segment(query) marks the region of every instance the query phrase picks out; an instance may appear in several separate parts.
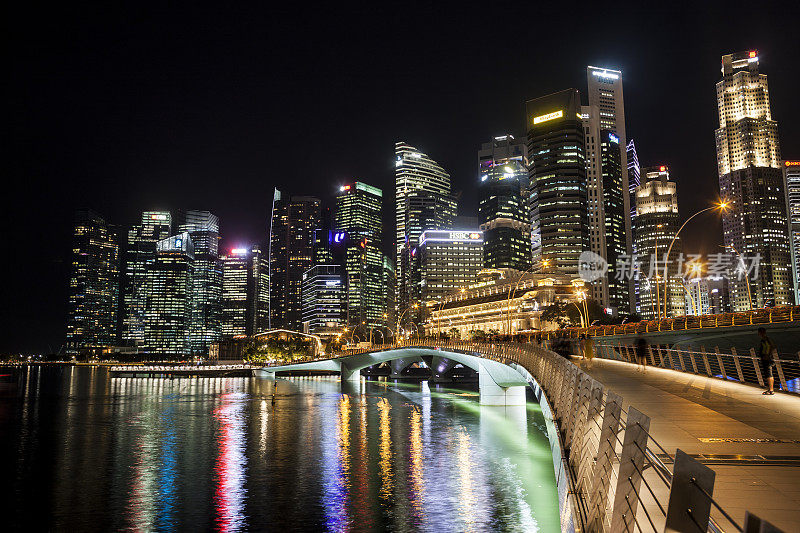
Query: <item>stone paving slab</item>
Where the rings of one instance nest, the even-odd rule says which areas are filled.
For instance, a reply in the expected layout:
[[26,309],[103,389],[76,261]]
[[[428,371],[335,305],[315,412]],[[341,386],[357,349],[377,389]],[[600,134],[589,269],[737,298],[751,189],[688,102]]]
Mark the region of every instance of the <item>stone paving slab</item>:
[[[631,405],[651,417],[651,435],[672,455],[677,447],[690,454],[723,454],[800,456],[800,443],[742,442],[702,442],[700,438],[731,438],[800,440],[800,396],[778,393],[772,396],[763,396],[759,388],[702,376],[649,367],[644,374],[637,371],[635,365],[617,361],[595,359],[590,367],[577,358],[576,363],[609,388],[623,397],[625,410]],[[745,510],[749,510],[788,532],[800,530],[800,466],[749,465],[709,465],[716,473],[714,497],[742,526]],[[734,530],[722,519],[718,522],[727,530]],[[711,514],[720,519],[719,512]]]

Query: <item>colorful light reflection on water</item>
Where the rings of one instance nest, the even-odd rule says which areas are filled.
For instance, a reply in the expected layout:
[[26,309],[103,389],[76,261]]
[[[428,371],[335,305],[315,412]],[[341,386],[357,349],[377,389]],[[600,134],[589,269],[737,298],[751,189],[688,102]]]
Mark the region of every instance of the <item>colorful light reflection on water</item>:
[[26,529],[45,530],[291,530],[338,531],[365,530],[470,530],[555,531],[560,530],[551,456],[538,406],[499,409],[480,406],[475,391],[448,391],[423,383],[366,382],[353,389],[334,378],[297,378],[275,381],[241,378],[176,380],[109,378],[101,372],[72,369],[69,374],[41,372],[24,377],[25,393],[13,403],[13,426],[0,420],[0,431],[17,436],[13,444],[15,472],[33,472],[37,475],[12,481],[17,501],[37,501],[36,511],[24,514]]

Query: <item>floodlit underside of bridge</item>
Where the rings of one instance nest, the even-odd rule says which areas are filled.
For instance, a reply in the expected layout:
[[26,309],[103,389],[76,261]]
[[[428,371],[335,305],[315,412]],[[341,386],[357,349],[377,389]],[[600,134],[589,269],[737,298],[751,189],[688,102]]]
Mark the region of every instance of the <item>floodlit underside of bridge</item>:
[[432,370],[435,376],[441,376],[459,363],[478,372],[479,380],[480,403],[486,405],[525,405],[525,389],[527,382],[517,370],[499,362],[468,354],[425,348],[400,348],[392,350],[352,355],[329,360],[295,364],[266,368],[259,371],[262,376],[273,377],[277,372],[296,371],[318,371],[339,372],[343,381],[360,381],[360,369],[386,362],[391,363],[393,372],[396,376],[404,368],[416,362],[424,361]]

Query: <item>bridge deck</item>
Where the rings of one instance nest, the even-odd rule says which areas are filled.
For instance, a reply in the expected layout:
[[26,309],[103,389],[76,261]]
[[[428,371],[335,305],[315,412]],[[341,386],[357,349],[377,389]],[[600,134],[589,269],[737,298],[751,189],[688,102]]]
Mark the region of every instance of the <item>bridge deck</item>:
[[[643,376],[632,364],[615,361],[594,359],[591,370],[580,360],[581,367],[609,388],[623,397],[625,410],[630,404],[651,417],[651,435],[671,453],[678,447],[690,454],[703,454],[702,460],[716,472],[714,497],[741,525],[747,509],[786,531],[796,531],[800,520],[800,396],[777,393],[773,396],[763,396],[759,388],[665,369],[649,368]],[[733,466],[734,458],[713,458],[708,455],[722,455],[763,456],[766,460],[746,457]],[[706,442],[702,439],[729,438],[731,442]],[[747,439],[759,439],[784,442],[756,442]],[[778,456],[787,457],[779,462]],[[728,524],[721,519],[724,528]]]

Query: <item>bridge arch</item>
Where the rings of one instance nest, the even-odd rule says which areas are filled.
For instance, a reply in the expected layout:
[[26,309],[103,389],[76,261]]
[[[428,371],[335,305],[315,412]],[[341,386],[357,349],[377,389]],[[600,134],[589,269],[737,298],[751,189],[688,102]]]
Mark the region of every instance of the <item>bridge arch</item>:
[[447,360],[451,364],[459,363],[478,372],[481,403],[487,405],[521,405],[525,403],[525,388],[528,384],[524,377],[515,369],[502,363],[476,355],[428,347],[402,347],[394,349],[349,355],[327,360],[271,367],[260,370],[260,374],[268,376],[284,371],[324,371],[339,372],[343,381],[360,381],[360,370],[373,365],[398,360],[413,362],[429,358],[433,361]]

